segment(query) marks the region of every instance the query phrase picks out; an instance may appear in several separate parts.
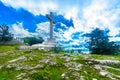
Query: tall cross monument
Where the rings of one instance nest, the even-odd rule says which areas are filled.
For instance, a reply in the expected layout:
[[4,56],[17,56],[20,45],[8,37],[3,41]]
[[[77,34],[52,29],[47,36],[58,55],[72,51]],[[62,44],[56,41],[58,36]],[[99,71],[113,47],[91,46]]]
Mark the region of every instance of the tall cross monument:
[[34,48],[34,46],[41,49],[51,50],[53,47],[58,46],[59,46],[58,42],[54,39],[56,38],[53,38],[53,24],[55,24],[55,21],[53,19],[53,13],[51,11],[50,14],[46,16],[48,18],[50,22],[50,38],[49,38],[41,44],[32,45]]
[[53,24],[55,24],[55,21],[53,19],[53,13],[51,11],[49,15],[47,15],[48,20],[49,18],[50,24],[50,40],[54,39],[53,38]]

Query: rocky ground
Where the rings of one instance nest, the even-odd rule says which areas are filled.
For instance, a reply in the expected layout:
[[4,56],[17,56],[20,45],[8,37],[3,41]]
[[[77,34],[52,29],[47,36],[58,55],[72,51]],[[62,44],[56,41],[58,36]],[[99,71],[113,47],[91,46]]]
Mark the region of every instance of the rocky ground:
[[0,80],[120,80],[120,55],[116,55],[110,56],[106,55],[99,55],[81,54],[70,54],[72,55],[64,54],[57,54],[50,52],[41,51],[37,50],[26,50],[22,51],[18,50],[8,50],[10,51],[0,52]]

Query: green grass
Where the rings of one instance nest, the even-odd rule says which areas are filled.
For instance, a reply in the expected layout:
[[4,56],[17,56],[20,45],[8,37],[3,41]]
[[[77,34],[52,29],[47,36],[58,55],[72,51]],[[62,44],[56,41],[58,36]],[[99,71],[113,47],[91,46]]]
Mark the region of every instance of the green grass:
[[23,71],[17,71],[10,69],[6,69],[4,68],[0,70],[0,80],[16,80],[16,76],[22,72]]
[[106,71],[108,71],[114,74],[119,75],[120,75],[120,71],[110,68],[107,68]]
[[105,64],[108,66],[115,68],[120,68],[120,64]]
[[[120,80],[120,78],[115,76],[114,75],[120,76],[118,75],[120,75],[120,71],[115,69],[109,68],[102,68],[105,70],[113,74],[114,74],[113,77],[116,78],[118,79],[116,80]],[[118,69],[119,69],[119,68],[118,67]]]
[[[47,65],[43,68],[45,69],[40,69],[40,71],[34,74],[30,75],[31,77],[32,75],[32,79],[35,80],[41,80],[39,79],[44,80],[62,80],[61,75],[66,69],[62,67],[50,66]],[[37,76],[38,75],[40,76]]]
[[120,55],[103,55],[91,54],[84,54],[89,56],[88,60],[89,59],[93,59],[106,60],[119,60],[120,62]]
[[[68,59],[64,56],[63,57],[63,53],[58,55],[52,52],[52,51],[34,50],[18,50],[15,48],[19,45],[3,45],[5,46],[0,46],[0,67],[2,64],[3,68],[1,69],[0,70],[0,80],[17,80],[16,77],[17,76],[22,73],[26,73],[27,74],[21,77],[24,78],[30,78],[32,80],[62,80],[62,79],[61,75],[64,73],[66,73],[66,77],[67,75],[69,78],[69,80],[74,80],[78,77],[74,76],[74,73],[78,73],[80,77],[82,75],[85,80],[93,80],[91,79],[96,78],[98,80],[111,80],[111,79],[105,76],[101,76],[99,73],[99,70],[93,68],[96,63],[90,63],[89,65],[88,61],[92,59],[105,60],[120,60],[120,55],[102,55],[84,54],[80,55],[76,54],[73,54],[69,57],[67,58],[70,58],[70,61],[66,62],[64,58]],[[82,66],[80,70],[76,71],[75,70],[71,71],[70,72],[70,68],[73,66],[65,67],[64,63],[71,63],[69,62],[74,62],[78,64],[82,64]],[[16,70],[16,66],[11,67],[13,68],[9,68],[5,67],[9,64],[17,64],[19,67],[23,66],[21,67],[30,66],[27,68],[32,67],[33,67],[39,64],[39,65],[43,65],[43,67],[39,67],[34,69],[24,69]],[[11,63],[8,63],[8,61],[21,57],[21,56],[25,56],[27,59],[28,60],[19,61]],[[54,62],[57,63],[53,65],[49,65],[49,62],[48,64],[40,62],[41,60],[45,60],[43,59],[49,59],[49,60]],[[108,69],[106,70],[114,74],[120,75],[120,72],[113,69]],[[113,64],[107,66],[116,67],[116,65],[111,65]],[[89,56],[86,60],[84,57],[84,56]],[[117,68],[120,68],[118,64]],[[36,71],[33,73],[31,72]],[[116,78],[117,79],[119,80],[120,79]],[[64,79],[63,80],[67,80],[65,79]]]
[[15,50],[19,45],[17,44],[13,45],[0,45],[0,53],[6,52],[11,50]]
[[[79,72],[82,76],[86,76],[83,78],[86,80],[93,80],[91,79],[95,78],[99,80],[111,80],[109,78],[101,76],[99,73],[99,71],[93,68],[92,65],[84,65],[80,71]],[[90,66],[91,66],[91,67],[90,68]]]

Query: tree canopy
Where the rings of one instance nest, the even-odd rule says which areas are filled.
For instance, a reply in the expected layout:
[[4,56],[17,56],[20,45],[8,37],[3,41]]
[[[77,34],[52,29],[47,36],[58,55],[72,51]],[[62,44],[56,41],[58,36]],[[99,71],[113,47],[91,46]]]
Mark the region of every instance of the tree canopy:
[[0,28],[0,41],[9,41],[13,39],[13,33],[12,35],[9,31],[9,27],[5,24],[3,25],[1,25]]
[[88,47],[91,53],[94,54],[115,54],[119,52],[119,45],[115,44],[114,42],[110,42],[109,39],[109,37],[107,33],[109,33],[103,30],[99,30],[101,29],[97,28],[95,29],[89,34],[90,36],[89,35],[90,39],[89,37],[90,40],[88,42],[89,46]]
[[33,37],[25,37],[24,40],[24,42],[29,44],[30,45],[37,44],[38,43],[42,43],[44,41],[42,37],[37,37],[39,38]]

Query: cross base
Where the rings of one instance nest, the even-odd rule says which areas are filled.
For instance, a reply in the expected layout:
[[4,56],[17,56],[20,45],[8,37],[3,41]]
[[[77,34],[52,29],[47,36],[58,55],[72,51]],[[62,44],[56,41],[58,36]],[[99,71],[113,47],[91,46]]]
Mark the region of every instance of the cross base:
[[47,41],[43,42],[43,44],[48,45],[58,46],[58,44],[55,39],[55,38],[50,39],[52,38],[48,38]]

